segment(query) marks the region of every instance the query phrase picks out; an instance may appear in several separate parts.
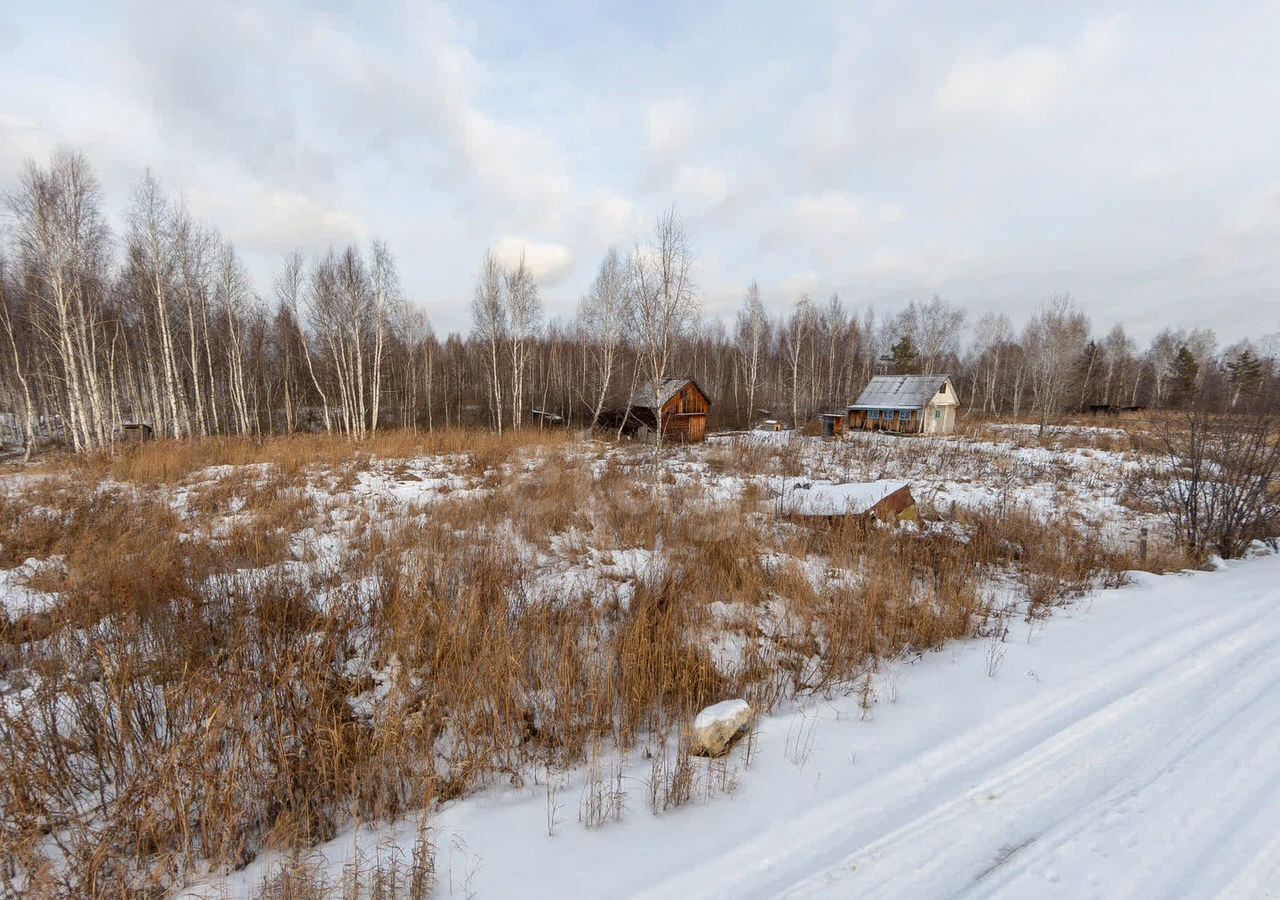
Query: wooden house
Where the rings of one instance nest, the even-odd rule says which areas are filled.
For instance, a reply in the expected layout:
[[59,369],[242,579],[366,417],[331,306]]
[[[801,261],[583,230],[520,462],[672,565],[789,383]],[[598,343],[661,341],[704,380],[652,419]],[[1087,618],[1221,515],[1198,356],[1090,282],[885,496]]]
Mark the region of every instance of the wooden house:
[[675,377],[663,380],[656,388],[651,381],[641,385],[630,398],[628,422],[655,432],[661,415],[662,441],[680,443],[701,442],[705,437],[710,405],[710,399],[692,378]]
[[948,375],[928,376],[877,376],[872,379],[854,404],[846,409],[846,424],[849,429],[878,430],[915,434],[951,434],[954,430],[959,399]]

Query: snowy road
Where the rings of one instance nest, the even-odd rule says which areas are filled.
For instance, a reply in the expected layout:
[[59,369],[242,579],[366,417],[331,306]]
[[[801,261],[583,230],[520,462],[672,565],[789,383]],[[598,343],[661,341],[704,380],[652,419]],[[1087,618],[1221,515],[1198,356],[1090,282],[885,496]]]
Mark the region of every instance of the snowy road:
[[[883,677],[871,721],[862,721],[856,698],[841,698],[761,720],[755,759],[735,792],[654,817],[644,805],[646,765],[633,762],[626,820],[590,832],[574,821],[581,781],[572,777],[559,792],[563,824],[547,836],[548,802],[544,787],[489,793],[452,804],[434,818],[441,883],[476,897],[811,898],[1241,898],[1280,897],[1280,556],[1232,564],[1218,573],[1140,578],[1134,585],[1093,595],[1042,624],[1016,623],[1006,643],[964,641]],[[377,842],[412,843],[412,825],[346,834],[322,848],[333,867]],[[241,878],[261,877],[253,866]]]
[[[644,896],[809,897],[1280,897],[1280,591],[1274,559],[1212,576],[1153,581],[1146,616],[1132,617],[1133,610],[1092,610],[1097,641],[1055,685],[907,758],[887,772],[793,816],[771,823],[751,840],[656,885]],[[1045,655],[1056,650],[1052,622],[1040,643]],[[1108,628],[1111,611],[1128,620],[1129,627]]]

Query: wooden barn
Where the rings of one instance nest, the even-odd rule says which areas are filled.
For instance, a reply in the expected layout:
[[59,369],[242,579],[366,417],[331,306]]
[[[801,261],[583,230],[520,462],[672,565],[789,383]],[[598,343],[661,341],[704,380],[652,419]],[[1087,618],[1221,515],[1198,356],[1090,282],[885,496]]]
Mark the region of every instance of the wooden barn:
[[662,438],[664,442],[687,443],[703,441],[706,434],[707,420],[710,410],[710,399],[693,379],[684,377],[666,378],[656,389],[652,381],[641,385],[630,399],[629,421],[652,431],[657,430],[659,410],[662,423]]
[[854,404],[846,409],[846,424],[849,429],[878,430],[915,434],[949,434],[954,431],[959,398],[947,374],[928,376],[877,376],[872,379]]

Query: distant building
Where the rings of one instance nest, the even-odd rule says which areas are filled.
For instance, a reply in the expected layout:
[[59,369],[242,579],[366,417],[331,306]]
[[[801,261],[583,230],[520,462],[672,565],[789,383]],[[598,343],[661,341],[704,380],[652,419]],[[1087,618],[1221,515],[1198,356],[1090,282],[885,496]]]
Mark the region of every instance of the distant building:
[[926,376],[879,376],[873,378],[856,401],[847,408],[846,421],[848,429],[877,430],[921,434],[948,434],[954,431],[959,400],[948,375]]
[[825,413],[820,415],[821,431],[823,436],[831,437],[840,435],[844,433],[845,419],[845,414],[837,412]]
[[657,430],[659,413],[662,424],[662,438],[664,442],[687,443],[704,441],[711,401],[692,378],[675,377],[663,380],[656,391],[652,381],[641,385],[630,398],[628,423],[642,438],[646,433],[640,429],[647,429],[649,434]]
[[131,444],[140,443],[153,439],[153,430],[150,424],[137,422],[128,422],[121,425],[121,435],[123,442]]

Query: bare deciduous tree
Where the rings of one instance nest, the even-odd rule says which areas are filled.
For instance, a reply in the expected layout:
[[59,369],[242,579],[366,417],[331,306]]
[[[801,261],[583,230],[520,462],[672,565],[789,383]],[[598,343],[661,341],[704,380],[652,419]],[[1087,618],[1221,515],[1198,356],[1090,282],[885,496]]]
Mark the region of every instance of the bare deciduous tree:
[[1072,373],[1072,364],[1080,355],[1089,334],[1088,320],[1068,295],[1057,295],[1041,306],[1025,329],[1024,340],[1029,367],[1030,383],[1039,414],[1039,435],[1043,437],[1048,419],[1060,413]]
[[503,273],[497,260],[491,252],[486,254],[474,290],[471,309],[472,317],[472,338],[485,346],[488,360],[488,378],[495,429],[501,434],[503,419],[502,405],[503,397],[501,371],[501,351],[508,337],[507,313],[503,300]]
[[631,305],[631,329],[643,370],[650,380],[657,420],[657,446],[662,444],[663,428],[660,406],[662,384],[671,373],[671,364],[678,342],[695,320],[698,311],[696,295],[691,275],[692,259],[687,233],[673,209],[659,218],[649,243],[635,250],[629,263],[634,301]]
[[589,292],[580,302],[578,316],[587,343],[597,388],[591,408],[592,414],[589,428],[594,429],[599,421],[615,373],[618,368],[631,296],[626,269],[615,248],[609,248]]
[[1153,494],[1183,545],[1196,553],[1215,552],[1227,559],[1241,556],[1253,540],[1274,537],[1280,525],[1280,498],[1275,487],[1280,478],[1280,444],[1274,412],[1261,407],[1244,416],[1212,412],[1202,399],[1184,413],[1167,415],[1158,433],[1165,459],[1148,469],[1149,482],[1154,485]]
[[737,345],[746,393],[746,416],[748,423],[756,414],[756,390],[759,385],[769,331],[769,320],[760,295],[758,284],[753,280],[747,291],[737,318]]
[[526,372],[529,360],[530,344],[537,336],[541,326],[542,310],[537,288],[522,252],[516,266],[505,274],[502,282],[505,301],[511,385],[512,427],[519,428],[522,423]]

